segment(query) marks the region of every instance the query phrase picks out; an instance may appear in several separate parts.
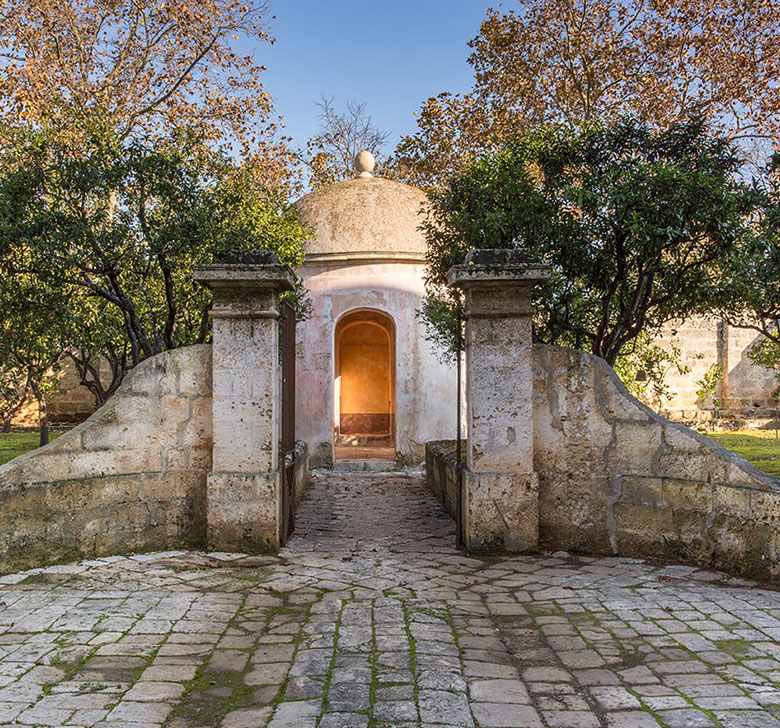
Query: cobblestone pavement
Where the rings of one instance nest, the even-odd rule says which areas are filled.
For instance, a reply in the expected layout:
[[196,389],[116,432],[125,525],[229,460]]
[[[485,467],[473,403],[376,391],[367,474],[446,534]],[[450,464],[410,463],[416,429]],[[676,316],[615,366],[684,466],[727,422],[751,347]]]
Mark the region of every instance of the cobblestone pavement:
[[471,726],[486,728],[642,728],[660,725],[670,728],[780,728],[780,595],[716,573],[615,558],[589,558],[555,554],[478,561],[455,551],[453,525],[418,478],[399,476],[319,476],[299,512],[297,534],[278,558],[178,552],[107,558],[0,578],[0,726],[112,726],[116,728],[360,728],[388,726]]

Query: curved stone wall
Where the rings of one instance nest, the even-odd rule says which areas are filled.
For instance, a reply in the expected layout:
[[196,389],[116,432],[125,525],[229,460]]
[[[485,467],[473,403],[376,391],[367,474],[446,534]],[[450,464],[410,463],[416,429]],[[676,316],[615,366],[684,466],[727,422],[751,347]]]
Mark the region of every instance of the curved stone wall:
[[688,428],[664,419],[632,397],[604,360],[578,351],[536,344],[534,348],[534,468],[539,476],[539,542],[545,548],[682,560],[737,572],[754,577],[776,577],[780,572],[780,482],[763,473],[741,458]]
[[211,419],[211,346],[201,345],[166,352],[143,362],[129,374],[116,394],[88,420],[45,447],[15,459],[0,468],[0,573],[56,561],[181,545],[202,545],[205,540],[206,474],[211,468],[212,446]]

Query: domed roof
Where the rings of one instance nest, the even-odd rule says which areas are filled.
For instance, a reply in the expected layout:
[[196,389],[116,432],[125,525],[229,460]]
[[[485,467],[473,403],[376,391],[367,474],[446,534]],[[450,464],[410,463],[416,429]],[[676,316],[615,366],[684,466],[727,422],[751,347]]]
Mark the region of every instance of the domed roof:
[[357,178],[321,187],[306,195],[296,203],[301,220],[313,228],[314,234],[306,243],[306,256],[309,261],[321,258],[381,258],[385,257],[420,258],[427,252],[424,234],[418,228],[424,219],[424,212],[427,208],[427,197],[423,191],[405,184],[370,176],[361,176]]

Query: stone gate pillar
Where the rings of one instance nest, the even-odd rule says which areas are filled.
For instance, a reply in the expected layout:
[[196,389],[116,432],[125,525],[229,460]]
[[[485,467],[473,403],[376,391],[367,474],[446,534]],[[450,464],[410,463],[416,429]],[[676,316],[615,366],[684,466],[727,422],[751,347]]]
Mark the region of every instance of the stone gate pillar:
[[466,329],[467,468],[463,476],[463,515],[465,547],[473,552],[521,552],[538,546],[538,481],[533,462],[532,287],[549,276],[546,268],[529,264],[520,251],[498,250],[473,250],[462,265],[454,266],[448,273],[448,284],[464,293]]
[[280,545],[281,476],[279,468],[279,449],[281,413],[279,342],[279,293],[294,288],[294,273],[268,252],[221,255],[216,264],[194,267],[194,279],[213,292],[212,318],[213,324],[212,366],[213,370],[213,461],[207,484],[207,541],[209,549],[252,552],[274,550]]

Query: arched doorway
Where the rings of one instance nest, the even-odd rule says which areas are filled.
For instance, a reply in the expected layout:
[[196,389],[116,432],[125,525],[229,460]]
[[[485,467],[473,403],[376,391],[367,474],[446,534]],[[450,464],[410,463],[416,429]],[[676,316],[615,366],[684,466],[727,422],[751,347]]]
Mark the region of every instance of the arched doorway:
[[334,428],[334,452],[336,460],[395,460],[395,324],[389,315],[373,309],[359,309],[345,314],[337,323],[335,333]]

